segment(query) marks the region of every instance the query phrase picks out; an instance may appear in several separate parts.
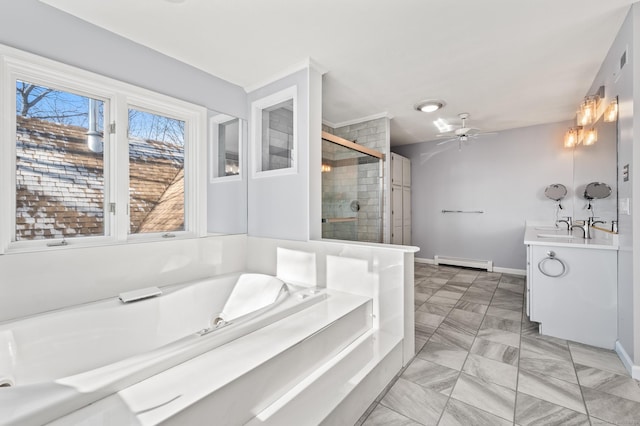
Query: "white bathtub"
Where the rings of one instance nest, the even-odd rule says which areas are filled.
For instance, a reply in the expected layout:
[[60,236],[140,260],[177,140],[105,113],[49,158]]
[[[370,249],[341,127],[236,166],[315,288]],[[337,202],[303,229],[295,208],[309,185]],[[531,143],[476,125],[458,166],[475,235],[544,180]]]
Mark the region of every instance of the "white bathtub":
[[[273,277],[256,274],[233,274],[181,285],[164,287],[162,296],[125,304],[115,298],[0,324],[0,424],[40,424],[45,423],[158,373],[288,316],[326,298],[326,293],[285,284]],[[216,327],[211,321],[219,317],[226,321]]]

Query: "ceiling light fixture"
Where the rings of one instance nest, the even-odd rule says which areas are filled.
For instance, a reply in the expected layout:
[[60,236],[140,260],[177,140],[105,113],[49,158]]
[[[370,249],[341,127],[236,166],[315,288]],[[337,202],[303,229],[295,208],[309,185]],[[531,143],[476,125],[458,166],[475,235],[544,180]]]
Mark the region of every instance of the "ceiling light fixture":
[[436,111],[444,107],[447,104],[441,100],[426,100],[420,102],[414,106],[415,109],[422,112],[429,113]]

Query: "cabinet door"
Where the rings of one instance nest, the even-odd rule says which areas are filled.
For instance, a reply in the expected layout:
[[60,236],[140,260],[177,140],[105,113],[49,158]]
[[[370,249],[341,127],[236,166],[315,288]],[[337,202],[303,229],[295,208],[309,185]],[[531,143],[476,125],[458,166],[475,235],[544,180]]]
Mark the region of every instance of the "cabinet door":
[[392,202],[391,220],[392,226],[392,244],[403,244],[403,210],[402,187],[398,186],[392,186],[391,190]]
[[397,154],[391,153],[391,180],[392,185],[402,185],[403,177],[403,157]]
[[412,186],[411,185],[411,171],[410,160],[407,158],[402,157],[402,174],[403,172],[402,185],[406,187]]
[[403,237],[403,245],[411,245],[411,190],[407,187],[402,187],[402,215]]

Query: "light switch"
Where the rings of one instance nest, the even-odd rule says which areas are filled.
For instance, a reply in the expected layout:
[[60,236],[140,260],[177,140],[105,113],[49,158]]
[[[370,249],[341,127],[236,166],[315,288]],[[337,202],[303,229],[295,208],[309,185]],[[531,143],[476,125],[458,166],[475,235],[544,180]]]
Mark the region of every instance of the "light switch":
[[621,214],[630,215],[630,199],[628,198],[623,198],[619,200],[619,213]]

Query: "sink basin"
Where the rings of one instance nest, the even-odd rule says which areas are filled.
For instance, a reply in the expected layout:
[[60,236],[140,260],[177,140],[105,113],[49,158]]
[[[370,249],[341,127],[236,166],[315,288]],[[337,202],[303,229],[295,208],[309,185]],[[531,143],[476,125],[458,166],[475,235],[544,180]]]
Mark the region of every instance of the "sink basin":
[[558,233],[560,234],[537,234],[537,237],[540,238],[555,238],[570,239],[577,238],[573,235],[569,234],[562,234]]

